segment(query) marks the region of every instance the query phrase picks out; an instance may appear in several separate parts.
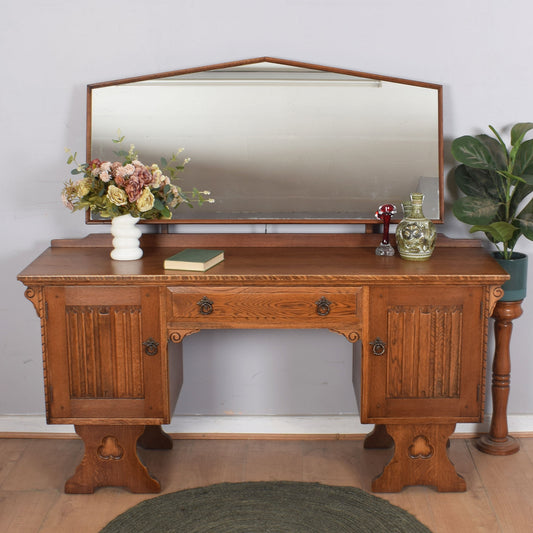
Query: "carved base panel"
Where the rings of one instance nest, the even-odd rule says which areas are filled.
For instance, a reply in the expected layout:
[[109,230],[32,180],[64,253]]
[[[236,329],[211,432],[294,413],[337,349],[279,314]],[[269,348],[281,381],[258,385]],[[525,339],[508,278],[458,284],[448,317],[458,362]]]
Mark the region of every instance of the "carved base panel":
[[382,424],[376,424],[372,432],[367,435],[364,441],[364,449],[388,449],[394,447],[394,441],[390,435],[387,432],[386,426]]
[[447,454],[447,445],[449,437],[455,429],[455,424],[441,424],[429,425],[421,424],[405,425],[387,424],[386,429],[387,433],[393,438],[395,446],[394,456],[381,475],[372,481],[372,492],[398,492],[406,486],[413,485],[427,485],[434,486],[440,492],[462,492],[466,490],[465,480],[457,473]]
[[138,445],[145,449],[173,449],[173,442],[170,436],[162,430],[161,425],[154,426],[146,425],[144,432],[139,438],[137,442]]
[[160,482],[150,476],[147,469],[140,461],[137,455],[136,448],[137,440],[145,431],[144,425],[125,426],[106,425],[100,426],[81,426],[75,425],[75,429],[78,435],[83,439],[85,446],[85,454],[75,473],[65,484],[65,492],[86,494],[93,493],[95,488],[105,486],[113,486],[124,487],[135,493],[156,493],[161,491]]

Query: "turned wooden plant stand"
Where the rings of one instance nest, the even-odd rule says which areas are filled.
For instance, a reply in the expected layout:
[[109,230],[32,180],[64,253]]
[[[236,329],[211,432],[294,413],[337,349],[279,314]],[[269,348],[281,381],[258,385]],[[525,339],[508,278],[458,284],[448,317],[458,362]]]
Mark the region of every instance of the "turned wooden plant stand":
[[489,434],[481,436],[476,442],[476,447],[482,452],[493,455],[511,455],[519,451],[520,447],[519,442],[508,434],[507,413],[507,408],[510,389],[510,374],[511,370],[510,351],[510,342],[513,324],[513,320],[521,316],[522,312],[521,304],[522,300],[512,302],[498,301],[492,315],[495,320],[495,352],[492,371],[492,394],[493,412]]

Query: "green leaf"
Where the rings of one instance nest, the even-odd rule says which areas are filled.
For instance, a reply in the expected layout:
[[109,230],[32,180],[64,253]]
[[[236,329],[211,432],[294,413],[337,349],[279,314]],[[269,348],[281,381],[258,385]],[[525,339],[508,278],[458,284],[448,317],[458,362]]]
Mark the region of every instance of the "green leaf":
[[492,237],[492,241],[496,243],[502,242],[503,243],[507,243],[513,236],[517,229],[515,226],[507,222],[501,221],[486,225],[474,225],[470,230],[470,234],[478,231],[482,231]]
[[154,201],[154,205],[153,207],[159,211],[161,211],[166,208],[165,207],[164,203],[158,198],[155,198]]
[[[529,195],[533,192],[533,183],[529,184],[527,181],[522,183],[517,184],[512,193],[509,210],[510,212],[510,216],[513,217],[521,202]],[[529,178],[529,176],[522,176],[525,178]],[[533,178],[533,176],[530,177]]]
[[533,240],[533,198],[518,215],[517,218],[521,231],[524,236],[530,240]]
[[465,165],[460,165],[454,169],[454,176],[456,184],[461,191],[468,196],[480,196],[490,198],[494,200],[501,200],[505,198],[505,191],[502,185],[502,180],[495,172],[487,170],[468,167]]
[[506,145],[498,131],[491,125],[489,125],[489,129],[493,132],[502,148],[507,155],[507,159],[508,161],[509,157],[508,151]]
[[516,155],[514,163],[513,172],[516,175],[520,175],[533,173],[533,140],[529,140],[522,143],[518,149]]
[[496,139],[490,136],[485,134],[481,134],[476,137],[487,147],[491,154],[493,158],[497,168],[501,170],[507,169],[508,163],[508,153],[506,149],[504,143],[503,145]]
[[519,221],[515,219],[512,223],[516,228],[520,230],[521,231],[516,231],[513,236],[507,243],[507,250],[512,253],[517,241],[520,237],[522,235],[522,231],[520,229],[520,225]]
[[533,174],[523,174],[522,177],[525,183],[526,183],[529,185],[533,185]]
[[500,171],[500,170],[496,172],[503,177],[511,181],[511,182],[515,181],[525,183],[525,180],[521,177],[514,174],[508,171]]
[[486,169],[493,169],[497,167],[489,149],[478,138],[466,135],[453,140],[451,149],[453,157],[458,161],[470,167]]
[[501,203],[490,198],[466,196],[457,200],[453,206],[453,214],[462,222],[473,225],[486,225],[498,219],[498,214],[500,209]]
[[533,123],[529,122],[523,123],[518,123],[513,126],[511,130],[511,144],[514,146],[520,143],[525,135],[529,130],[533,129]]

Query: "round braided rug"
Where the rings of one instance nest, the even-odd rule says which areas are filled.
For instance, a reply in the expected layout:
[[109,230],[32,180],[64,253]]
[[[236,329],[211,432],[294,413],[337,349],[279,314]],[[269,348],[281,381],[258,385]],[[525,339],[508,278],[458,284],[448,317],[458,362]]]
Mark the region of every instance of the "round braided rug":
[[262,482],[225,483],[171,493],[144,501],[120,515],[108,524],[100,533],[207,533],[267,533],[359,532],[372,533],[430,533],[429,529],[404,510],[358,488],[322,485],[318,483],[292,482],[277,482]]

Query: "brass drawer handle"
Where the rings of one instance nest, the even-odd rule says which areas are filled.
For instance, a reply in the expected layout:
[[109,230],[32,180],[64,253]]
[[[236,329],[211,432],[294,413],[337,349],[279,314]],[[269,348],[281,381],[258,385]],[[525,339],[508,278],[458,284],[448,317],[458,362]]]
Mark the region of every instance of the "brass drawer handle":
[[210,299],[205,296],[204,295],[197,303],[198,307],[199,305],[199,310],[200,314],[204,315],[208,315],[212,313],[214,309],[213,307],[213,303]]
[[324,296],[319,299],[319,300],[315,302],[316,307],[316,311],[319,316],[327,316],[330,312],[331,301],[327,300]]
[[158,353],[158,349],[159,343],[152,338],[151,337],[146,340],[143,344],[145,347],[145,351],[146,355],[150,356],[154,356]]
[[378,337],[375,340],[369,343],[372,347],[372,351],[374,355],[379,356],[381,356],[385,354],[386,350],[386,343],[383,341]]

